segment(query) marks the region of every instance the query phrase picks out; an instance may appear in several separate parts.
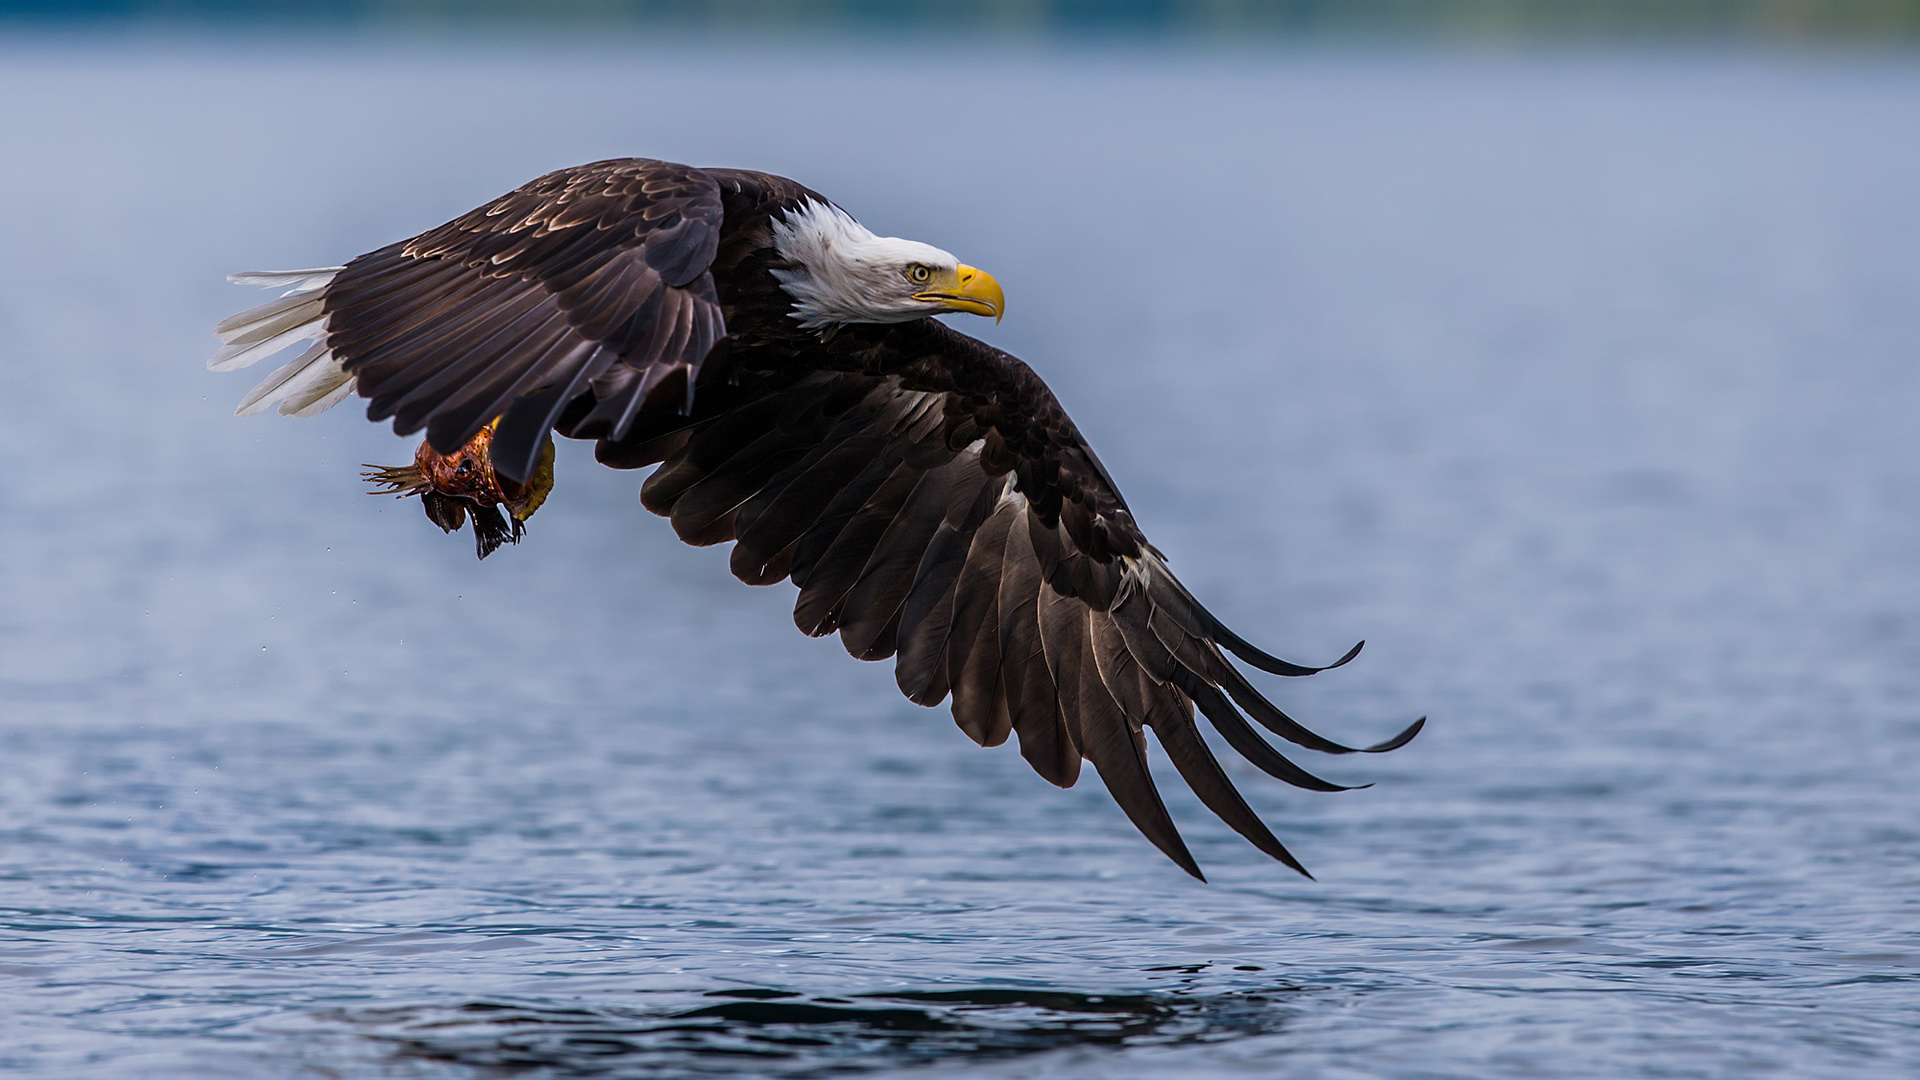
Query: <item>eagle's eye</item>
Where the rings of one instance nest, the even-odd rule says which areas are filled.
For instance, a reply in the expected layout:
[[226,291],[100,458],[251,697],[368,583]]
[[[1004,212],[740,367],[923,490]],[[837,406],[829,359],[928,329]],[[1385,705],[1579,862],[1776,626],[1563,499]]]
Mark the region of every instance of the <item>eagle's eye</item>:
[[932,268],[924,264],[914,263],[908,266],[906,274],[910,282],[917,285],[925,284],[930,281],[932,274]]

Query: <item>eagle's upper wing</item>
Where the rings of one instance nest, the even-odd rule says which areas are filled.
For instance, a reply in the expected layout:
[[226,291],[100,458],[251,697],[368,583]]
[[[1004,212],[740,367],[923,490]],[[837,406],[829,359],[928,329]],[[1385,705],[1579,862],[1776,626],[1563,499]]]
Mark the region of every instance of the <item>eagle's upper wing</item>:
[[424,428],[434,448],[450,454],[505,409],[494,449],[496,467],[515,480],[525,478],[550,426],[567,404],[590,388],[599,408],[592,421],[611,434],[622,435],[652,391],[684,394],[701,361],[725,330],[711,272],[723,217],[720,188],[702,169],[645,159],[619,159],[551,172],[437,229],[358,257],[344,267],[279,275],[237,275],[235,280],[290,284],[293,293],[220,324],[224,347],[211,364],[218,369],[242,366],[305,335],[321,340],[266,380],[241,405],[244,413],[284,398],[283,412],[317,412],[355,391],[370,399],[369,418],[390,419],[403,436]]
[[[1044,383],[1021,361],[929,319],[885,328],[851,328],[818,348],[814,369],[750,370],[750,357],[720,358],[699,385],[692,414],[645,412],[624,440],[601,439],[596,456],[617,468],[663,463],[642,486],[642,501],[694,545],[735,541],[730,568],[751,585],[791,578],[799,588],[795,621],[810,636],[838,632],[851,655],[871,661],[895,656],[897,684],[910,700],[932,707],[951,694],[954,719],[979,744],[996,745],[1015,732],[1023,755],[1046,780],[1069,787],[1087,759],[1136,826],[1186,871],[1201,876],[1149,777],[1143,728],[1151,728],[1182,776],[1207,806],[1264,852],[1306,873],[1241,798],[1197,731],[1194,704],[1237,752],[1274,777],[1314,790],[1342,790],[1293,764],[1256,733],[1240,710],[1290,742],[1335,754],[1352,750],[1310,732],[1264,698],[1226,658],[1224,650],[1263,670],[1289,676],[1313,672],[1260,652],[1224,627],[1181,585],[1140,532],[1110,478]],[[1401,746],[1420,729],[1418,722],[1370,752]],[[599,407],[583,400],[573,414],[582,418]]]

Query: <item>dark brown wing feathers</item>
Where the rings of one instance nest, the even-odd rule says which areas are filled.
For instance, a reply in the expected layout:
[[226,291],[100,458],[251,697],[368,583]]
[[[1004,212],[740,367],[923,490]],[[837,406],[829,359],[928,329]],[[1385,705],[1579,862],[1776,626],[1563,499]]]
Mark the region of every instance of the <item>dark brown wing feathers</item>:
[[[1081,760],[1090,761],[1131,821],[1175,862],[1199,875],[1150,779],[1143,732],[1150,727],[1201,801],[1265,853],[1300,868],[1235,790],[1194,726],[1195,704],[1236,751],[1267,773],[1310,790],[1346,790],[1303,770],[1258,736],[1246,716],[1304,747],[1340,754],[1351,749],[1308,731],[1263,697],[1226,659],[1218,623],[1167,571],[1045,387],[1020,362],[936,323],[848,329],[820,349],[841,370],[795,370],[774,364],[715,392],[734,395],[731,403],[708,402],[704,379],[692,415],[660,421],[696,431],[643,486],[643,501],[694,543],[736,539],[731,567],[742,580],[762,585],[789,573],[798,587],[795,623],[810,635],[839,632],[849,653],[864,659],[896,658],[896,680],[908,699],[930,706],[950,697],[956,724],[982,745],[1018,736],[1022,754],[1045,779],[1064,786],[1076,781]],[[1274,660],[1257,665],[1301,673],[1317,670]],[[619,444],[606,444],[601,459],[621,458]],[[1410,739],[1418,724],[1380,748]]]
[[[1246,718],[1309,750],[1353,752],[1306,729],[1265,698],[1226,657],[1284,676],[1322,671],[1271,657],[1226,629],[1183,588],[1140,532],[1111,478],[1041,380],[1022,362],[934,321],[847,327],[823,339],[799,331],[771,274],[769,214],[812,193],[778,177],[636,160],[604,162],[551,174],[442,227],[351,262],[328,290],[329,343],[370,401],[369,415],[405,434],[424,427],[435,450],[452,451],[498,415],[494,466],[509,479],[529,467],[548,430],[597,441],[598,460],[622,469],[660,464],[642,486],[642,501],[690,544],[735,543],[730,569],[751,585],[793,579],[796,625],[811,636],[838,632],[852,656],[894,660],[900,691],[923,706],[951,698],[956,725],[984,746],[1018,735],[1021,754],[1050,782],[1069,787],[1089,760],[1132,823],[1185,871],[1201,876],[1151,780],[1144,731],[1151,728],[1174,766],[1204,804],[1263,852],[1305,873],[1237,792],[1194,724],[1196,706],[1234,750],[1271,776],[1314,791],[1346,790],[1301,769],[1263,739]],[[1419,723],[1367,751],[1394,749],[1418,733]]]
[[446,225],[352,261],[327,290],[328,342],[370,402],[369,415],[405,435],[424,428],[435,450],[451,454],[489,422],[505,413],[493,463],[505,477],[523,479],[547,431],[589,386],[596,406],[572,427],[583,434],[623,437],[648,396],[662,388],[683,390],[725,328],[709,267],[717,251],[723,217],[719,185],[702,170],[633,158],[550,173]]

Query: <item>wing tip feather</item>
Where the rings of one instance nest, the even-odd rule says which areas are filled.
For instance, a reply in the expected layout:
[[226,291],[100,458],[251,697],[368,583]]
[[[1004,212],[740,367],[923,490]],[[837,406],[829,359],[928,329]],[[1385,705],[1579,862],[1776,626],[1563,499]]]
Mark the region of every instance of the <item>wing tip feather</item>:
[[1421,716],[1400,733],[1379,743],[1363,748],[1362,752],[1371,753],[1381,753],[1395,750],[1411,742],[1424,728],[1428,717]]

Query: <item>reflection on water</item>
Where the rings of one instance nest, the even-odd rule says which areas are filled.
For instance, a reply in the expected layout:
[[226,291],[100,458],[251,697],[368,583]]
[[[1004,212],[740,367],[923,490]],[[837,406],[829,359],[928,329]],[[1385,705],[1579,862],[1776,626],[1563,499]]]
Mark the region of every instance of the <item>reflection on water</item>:
[[1276,1032],[1290,1014],[1282,1003],[1287,990],[1204,997],[1169,995],[1100,995],[992,988],[812,998],[790,991],[744,988],[708,991],[719,1003],[672,1012],[548,1007],[473,1001],[456,1007],[388,1008],[338,1013],[333,1017],[393,1046],[396,1056],[505,1072],[532,1070],[563,1076],[741,1075],[802,1077],[973,1060],[1007,1059],[1071,1048],[1168,1046]]
[[[1507,57],[722,49],[555,51],[250,40],[159,46],[0,38],[0,455],[0,1071],[28,1077],[805,1076],[874,1069],[982,1078],[1920,1076],[1912,1003],[1920,976],[1920,480],[1912,419],[1920,409],[1920,70],[1906,59],[1716,55]],[[1088,433],[1149,534],[1223,620],[1277,654],[1327,660],[1364,636],[1360,660],[1311,679],[1261,681],[1287,711],[1343,742],[1373,742],[1425,712],[1429,730],[1393,755],[1313,764],[1367,790],[1317,796],[1246,773],[1234,779],[1320,881],[1298,880],[1211,818],[1168,772],[1168,804],[1214,884],[1194,884],[1143,841],[1092,778],[1065,792],[898,697],[888,672],[793,632],[790,587],[750,590],[637,506],[636,480],[563,446],[556,490],[520,545],[481,562],[405,505],[361,495],[360,463],[405,460],[411,448],[343,408],[311,422],[229,415],[248,382],[206,374],[213,322],[255,298],[222,282],[235,269],[329,264],[437,223],[553,166],[630,153],[781,170],[831,194],[879,232],[924,238],[994,272],[1011,297],[1005,323],[968,327],[1034,362]],[[972,124],[928,123],[916,88],[965,86]]]

